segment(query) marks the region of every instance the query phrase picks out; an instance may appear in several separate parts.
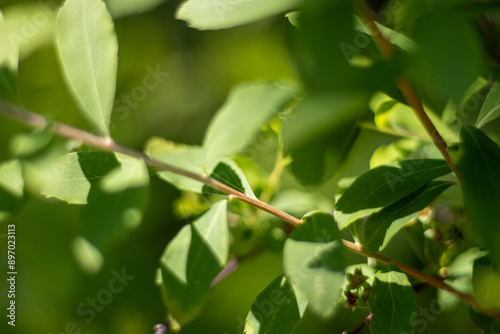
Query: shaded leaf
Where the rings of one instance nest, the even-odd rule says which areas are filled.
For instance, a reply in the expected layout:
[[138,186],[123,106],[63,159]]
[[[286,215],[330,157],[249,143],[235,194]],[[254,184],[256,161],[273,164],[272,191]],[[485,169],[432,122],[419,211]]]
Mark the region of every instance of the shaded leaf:
[[419,21],[415,39],[420,46],[419,51],[416,55],[416,60],[420,65],[418,74],[424,75],[421,80],[429,80],[429,76],[436,87],[442,90],[456,102],[460,101],[465,91],[476,78],[481,69],[480,64],[483,58],[483,49],[479,42],[480,38],[477,34],[476,29],[465,14],[450,10],[436,10]]
[[386,273],[377,273],[374,278],[368,304],[373,315],[370,325],[370,331],[374,334],[399,333],[412,333],[414,328],[415,321],[411,321],[416,317],[417,307],[415,293],[407,277],[404,273],[400,272],[398,267],[391,263]]
[[350,149],[352,148],[359,133],[359,128],[354,126],[354,124],[348,124],[343,128],[338,130],[331,134],[324,135],[314,139],[297,148],[291,152],[292,161],[290,167],[294,175],[300,183],[307,186],[312,185],[318,185],[334,176],[336,172],[340,169],[345,160]]
[[338,200],[335,207],[335,217],[341,229],[345,227],[358,218],[368,215],[380,208],[387,206],[408,195],[434,179],[443,175],[450,173],[451,171],[444,160],[420,159],[407,160],[377,167],[372,169],[358,177],[346,191],[342,195]]
[[478,117],[476,121],[476,127],[479,128],[491,121],[499,117],[500,115],[500,82],[495,82],[491,88],[482,106]]
[[295,294],[287,279],[283,276],[279,276],[267,287],[258,295],[256,300],[252,305],[251,310],[247,317],[245,327],[244,333],[249,334],[291,334],[304,312],[307,303]]
[[472,228],[482,245],[491,250],[491,256],[496,263],[500,263],[500,230],[496,225],[500,220],[500,179],[497,174],[500,169],[500,149],[497,144],[490,139],[481,131],[469,125],[463,125],[461,132],[461,139],[459,147],[458,162],[458,170],[463,191],[463,195],[466,214],[471,224]]
[[454,183],[442,181],[432,181],[421,188],[392,204],[369,216],[364,224],[363,237],[363,245],[368,252],[376,252],[380,249],[386,246],[389,241],[396,232],[407,223],[414,218],[442,192]]
[[[131,231],[135,229],[140,225],[149,197],[149,173],[144,161],[121,154],[115,153],[116,157],[119,164],[97,182],[92,184],[88,198],[88,203],[82,211],[82,222],[84,234],[88,240],[101,249],[108,247]],[[89,178],[88,172],[85,177]]]
[[19,160],[10,160],[0,163],[0,222],[11,215],[14,212],[18,210],[21,206],[24,194],[24,182],[22,172],[22,166]]
[[83,114],[100,133],[105,135],[109,134],[109,127],[116,86],[117,60],[118,46],[112,19],[106,8],[105,4],[100,0],[89,0],[85,1],[73,0],[67,0],[59,13],[57,28],[57,49],[64,76],[72,93],[77,101]]
[[227,224],[226,201],[224,200],[215,204],[205,213],[190,225],[184,226],[167,246],[160,260],[162,284],[166,304],[173,317],[181,323],[185,323],[198,314],[209,291],[212,281],[224,267],[227,262],[229,247],[229,232]]
[[347,264],[347,254],[342,244],[340,232],[332,216],[325,212],[316,211],[308,214],[303,219],[303,224],[296,227],[285,243],[283,254],[283,266],[285,274],[292,284],[295,291],[304,296],[312,310],[321,317],[331,316],[337,304],[341,299],[341,287],[345,277],[345,268]]
[[258,82],[256,83],[248,83],[239,85],[232,90],[227,100],[215,116],[207,130],[205,137],[203,146],[206,151],[207,160],[221,156],[226,157],[240,153],[245,148],[251,143],[260,130],[262,125],[269,121],[271,117],[281,111],[281,108],[293,98],[296,93],[296,88],[288,83],[278,83]]
[[474,262],[473,266],[472,281],[473,294],[481,305],[488,308],[500,305],[500,287],[498,283],[500,282],[500,266],[492,261],[488,254],[480,253]]
[[[216,180],[229,186],[243,193],[245,193],[255,198],[255,197],[242,170],[238,167],[236,163],[228,159],[224,159],[223,161],[219,162],[213,171],[211,172],[210,176]],[[219,191],[205,185],[203,185],[202,191],[208,193],[225,194]]]
[[345,93],[311,94],[305,97],[292,111],[283,129],[283,137],[287,150],[293,150],[304,145],[304,144],[333,133],[342,132],[346,138],[350,129],[345,129],[354,125],[354,121],[367,113],[368,95],[360,93],[350,93]]
[[234,1],[234,0],[187,0],[178,9],[176,17],[187,22],[191,27],[203,30],[221,29],[228,28],[253,22],[274,15],[288,11],[296,8],[303,0],[276,0],[271,2],[264,0]]
[[129,15],[133,15],[142,13],[152,9],[166,1],[167,0],[106,0],[106,3],[109,10],[113,17],[121,17]]

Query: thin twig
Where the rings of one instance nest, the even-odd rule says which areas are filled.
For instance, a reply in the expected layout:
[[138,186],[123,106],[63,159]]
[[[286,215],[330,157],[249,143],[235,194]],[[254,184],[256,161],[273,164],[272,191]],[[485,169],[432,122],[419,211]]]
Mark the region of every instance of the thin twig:
[[[229,195],[229,199],[238,199],[273,215],[294,226],[302,224],[301,220],[271,206],[255,198],[238,191],[218,181],[206,176],[197,174],[171,165],[152,158],[143,153],[121,145],[114,142],[111,138],[98,136],[77,128],[58,122],[51,122],[51,130],[57,135],[69,139],[77,140],[88,146],[111,152],[118,152],[142,160],[148,165],[162,171],[169,171],[195,180]],[[366,252],[363,247],[348,241],[342,240],[344,246],[351,251],[367,257],[373,258],[382,263],[387,264],[391,262],[397,265],[403,272],[431,285],[435,287],[449,292],[486,313],[500,319],[500,312],[496,310],[482,307],[473,297],[462,293],[438,279],[427,275],[398,261],[393,260],[380,254]],[[7,116],[36,128],[42,128],[47,127],[48,123],[43,116],[23,109],[14,107],[0,101],[0,114]]]
[[[451,169],[458,177],[458,175],[448,151],[448,147],[445,141],[426,113],[422,104],[409,80],[402,76],[403,77],[398,78],[396,83],[403,96],[409,105],[414,109],[415,113],[431,138],[435,145],[437,147]],[[383,35],[378,27],[372,14],[368,6],[364,0],[358,0],[357,2],[358,14],[369,30],[372,37],[377,47],[384,58],[389,59],[394,56],[394,48],[388,39]]]
[[370,323],[373,316],[373,313],[369,313],[368,315],[362,323],[356,328],[352,331],[344,331],[343,334],[359,334],[365,327],[369,326]]

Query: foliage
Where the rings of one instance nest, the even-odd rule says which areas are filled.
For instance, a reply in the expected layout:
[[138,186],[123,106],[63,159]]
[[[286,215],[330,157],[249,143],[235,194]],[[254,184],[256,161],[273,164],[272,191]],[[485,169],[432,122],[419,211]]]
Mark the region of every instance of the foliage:
[[[164,323],[154,330],[188,333],[199,318],[216,311],[212,297],[255,258],[280,260],[253,271],[268,282],[248,282],[227,294],[255,300],[242,302],[248,313],[238,332],[275,334],[306,332],[301,326],[312,320],[325,325],[342,318],[341,330],[355,328],[360,321],[372,333],[413,333],[430,328],[456,333],[498,333],[499,296],[500,258],[500,162],[498,41],[489,41],[499,28],[499,10],[490,1],[452,1],[407,0],[388,1],[376,9],[381,22],[373,23],[369,9],[375,2],[277,0],[273,1],[187,0],[176,6],[161,1],[68,0],[2,8],[0,19],[0,115],[11,115],[39,129],[29,132],[10,123],[0,124],[0,226],[19,224],[27,236],[38,209],[66,220],[64,212],[71,212],[69,222],[50,243],[36,243],[37,251],[60,255],[60,262],[89,277],[97,277],[116,265],[136,256],[147,285],[153,286],[153,274],[157,268],[154,316],[147,330],[135,328],[144,320],[125,320],[131,309],[123,308],[120,318],[101,326],[92,322],[96,313],[85,321],[98,334],[111,324],[121,324],[109,332],[131,333],[148,332],[154,321]],[[168,32],[185,38],[174,55],[157,47],[162,38],[138,36],[131,42],[136,17],[154,18],[153,7],[165,18],[182,20],[168,25]],[[137,72],[141,39],[152,38],[153,52],[169,57],[176,85],[154,92],[169,74],[147,62],[140,84],[124,92],[126,71]],[[266,32],[264,39],[279,35],[280,47],[269,41],[258,53],[258,75],[247,75],[250,53],[245,28]],[[53,99],[49,94],[45,105],[28,83],[49,73],[61,73],[51,78],[62,87],[54,96],[61,96],[59,111],[49,112]],[[181,64],[211,52],[234,51],[227,61],[207,61],[183,68]],[[200,92],[196,86],[203,76],[223,69],[238,79],[223,83],[211,79]],[[46,119],[44,127],[22,111],[9,112],[9,105],[37,111]],[[52,62],[50,70],[29,63],[40,53]],[[402,77],[415,85],[417,103],[402,84]],[[131,141],[133,148],[145,144],[144,153],[116,144],[115,140]],[[77,279],[61,286],[62,295],[76,286]],[[36,331],[54,330],[48,320]],[[468,306],[470,318],[456,318]],[[231,86],[224,103],[220,92]],[[230,68],[233,59],[241,59],[238,68]],[[165,33],[154,25],[152,36]],[[60,122],[76,124],[74,128],[62,127]],[[21,253],[30,254],[29,248],[20,245]],[[176,96],[167,111],[168,96]],[[33,325],[22,325],[26,332],[33,331]],[[232,313],[229,306],[218,318]],[[211,111],[208,115],[190,109]],[[342,315],[351,307],[351,317]],[[162,299],[166,313],[158,306]],[[75,307],[81,317],[81,304]]]

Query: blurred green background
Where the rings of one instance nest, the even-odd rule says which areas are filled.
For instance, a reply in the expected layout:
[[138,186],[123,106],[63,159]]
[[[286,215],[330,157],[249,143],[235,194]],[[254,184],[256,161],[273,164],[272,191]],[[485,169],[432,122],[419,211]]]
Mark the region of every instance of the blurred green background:
[[[153,326],[166,320],[160,293],[154,282],[158,260],[167,243],[187,221],[179,218],[173,213],[172,203],[180,195],[177,189],[152,176],[149,202],[141,226],[103,251],[104,265],[96,275],[89,274],[78,265],[72,247],[73,241],[83,233],[80,221],[81,206],[65,204],[57,200],[44,199],[32,194],[21,212],[12,221],[16,223],[17,277],[17,319],[15,328],[8,327],[4,318],[0,324],[0,332],[5,333],[106,333],[129,334],[152,333]],[[199,31],[187,27],[185,22],[174,19],[179,0],[170,0],[144,13],[115,18],[115,27],[119,44],[119,62],[112,136],[118,142],[141,151],[147,139],[154,136],[189,144],[200,144],[211,117],[222,104],[231,88],[241,82],[265,79],[298,79],[298,74],[290,58],[287,36],[288,20],[282,15],[232,29],[215,31]],[[200,317],[183,329],[182,333],[209,333],[226,334],[241,333],[242,324],[255,297],[282,271],[280,254],[266,251],[242,263],[237,271],[215,286]],[[81,116],[63,81],[54,47],[42,39],[41,48],[24,52],[19,71],[19,86],[24,107],[52,118],[88,130],[92,129]],[[343,308],[330,320],[321,320],[308,313],[294,333],[336,333],[355,328],[364,320],[367,311]],[[376,148],[393,140],[390,136],[365,129],[361,133],[340,176],[354,176],[368,169],[370,156]],[[427,320],[425,329],[417,327],[426,333],[479,333],[470,321],[456,321],[468,318],[468,308],[457,303],[455,311]],[[108,305],[104,305],[92,321],[76,312],[80,305],[97,296],[122,269],[134,277],[122,291],[113,295]],[[0,118],[0,162],[12,156],[9,147],[13,134],[30,130],[16,122]],[[153,69],[169,73],[144,99],[127,104],[126,99]],[[419,263],[402,237],[397,236],[388,251],[394,257],[415,265]],[[275,147],[272,142],[263,142],[255,158],[268,174],[272,168]],[[4,13],[37,9],[37,1],[0,1],[0,7]],[[436,297],[433,289],[424,288],[419,295],[420,305],[429,305]],[[334,186],[333,180],[318,190],[329,198],[327,205],[333,206]],[[284,176],[283,188],[296,187],[303,191],[312,190],[300,186],[287,171]],[[7,228],[5,222],[0,225],[2,256],[6,247],[5,236]],[[2,294],[0,308],[5,311],[7,300]],[[1,280],[0,291],[6,291],[6,281]],[[353,261],[366,262],[363,258],[353,256]],[[2,273],[6,272],[2,258]]]

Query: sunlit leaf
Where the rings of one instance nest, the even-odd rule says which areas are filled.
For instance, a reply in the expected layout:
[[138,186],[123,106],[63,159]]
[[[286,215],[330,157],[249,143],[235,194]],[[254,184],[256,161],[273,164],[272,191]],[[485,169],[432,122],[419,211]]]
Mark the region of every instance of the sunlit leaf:
[[4,10],[5,22],[0,30],[0,40],[2,47],[0,51],[0,64],[7,54],[11,68],[17,68],[18,58],[24,59],[40,48],[51,44],[54,37],[55,23],[57,15],[58,5],[48,1],[44,1],[35,3],[18,2]]
[[472,278],[472,286],[474,295],[480,304],[485,307],[495,307],[500,305],[500,287],[498,283],[500,280],[500,266],[494,263],[488,255],[483,253],[478,256],[474,262]]
[[112,19],[106,8],[105,4],[100,0],[67,0],[59,13],[57,28],[57,50],[65,78],[71,91],[78,103],[84,116],[88,119],[100,134],[109,135],[110,118],[113,105],[116,85],[117,59],[118,46]]
[[[205,153],[202,147],[185,145],[179,144],[165,140],[161,138],[151,138],[146,145],[146,153],[153,158],[158,160],[194,173],[209,175],[210,171],[218,164],[214,161],[209,161],[209,165],[206,165],[205,157]],[[202,193],[203,184],[195,180],[170,172],[162,171],[158,173],[161,178],[171,183],[181,190],[192,191]]]
[[500,230],[496,225],[500,220],[500,179],[497,174],[500,169],[500,149],[497,144],[490,139],[481,131],[469,125],[464,125],[461,131],[461,140],[459,148],[458,167],[461,183],[463,190],[464,205],[473,230],[482,244],[492,252],[491,255],[494,261],[500,261]]
[[302,3],[302,0],[276,0],[271,2],[264,0],[234,1],[233,0],[187,0],[178,9],[176,18],[186,21],[191,27],[203,30],[224,29],[253,22],[267,17],[291,10],[295,8]]
[[303,219],[304,223],[296,227],[285,243],[283,254],[283,266],[285,275],[290,281],[297,292],[305,297],[312,311],[322,317],[331,316],[337,304],[341,299],[341,286],[344,281],[347,262],[347,256],[346,251],[342,244],[340,232],[332,216],[325,212],[317,211],[306,215]]
[[160,260],[161,272],[165,302],[173,317],[181,323],[185,323],[198,314],[209,291],[212,281],[223,268],[227,262],[229,247],[229,234],[226,213],[226,201],[224,200],[215,204],[205,213],[193,223],[183,227],[166,248]]
[[366,221],[364,227],[363,245],[368,252],[376,252],[381,248],[383,248],[397,231],[412,219],[414,218],[442,192],[454,183],[441,181],[432,181],[421,188],[406,196],[394,203],[369,216]]
[[[375,123],[380,130],[396,135],[404,137],[410,137],[422,140],[431,140],[424,127],[416,115],[412,108],[407,105],[397,101],[385,94],[381,93],[377,93],[372,98],[370,102],[370,108],[375,114]],[[439,132],[447,142],[458,142],[458,134],[454,131],[438,116],[432,111],[426,108],[426,112],[429,117]]]
[[288,83],[278,83],[259,82],[255,83],[248,83],[240,85],[232,90],[226,102],[217,113],[207,130],[203,145],[209,158],[226,157],[240,153],[245,148],[250,144],[260,130],[262,125],[268,122],[270,118],[278,113],[285,104],[291,101],[297,91],[295,87]]
[[495,82],[491,88],[482,106],[478,117],[476,123],[476,127],[480,128],[484,125],[500,116],[500,82]]
[[418,159],[414,160],[407,160],[387,165],[380,166],[372,169],[358,177],[346,191],[342,195],[338,200],[335,207],[335,217],[341,229],[347,226],[356,219],[367,215],[381,208],[389,205],[408,195],[434,179],[452,172],[444,160]]
[[82,237],[77,237],[72,241],[71,245],[71,249],[77,263],[82,270],[91,275],[95,275],[99,272],[102,267],[104,263],[104,258],[101,252],[91,243],[86,239]]
[[252,305],[251,310],[247,317],[244,332],[247,334],[291,334],[304,313],[307,302],[298,295],[295,294],[288,280],[283,276],[279,276],[267,287],[258,295],[256,300]]
[[373,315],[370,324],[370,331],[374,334],[399,333],[412,333],[415,323],[412,319],[416,316],[417,308],[417,304],[414,291],[407,277],[404,273],[400,272],[398,267],[391,263],[386,273],[376,273],[372,286],[368,304]]
[[79,153],[73,152],[60,157],[53,163],[53,179],[47,183],[45,188],[41,193],[47,197],[54,197],[71,204],[86,204],[88,195],[92,184],[99,181],[108,173],[120,164],[112,153],[94,152],[83,152]]
[[154,8],[167,0],[106,0],[107,6],[113,17],[119,17],[138,14],[145,12]]

